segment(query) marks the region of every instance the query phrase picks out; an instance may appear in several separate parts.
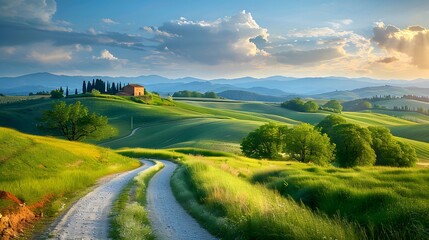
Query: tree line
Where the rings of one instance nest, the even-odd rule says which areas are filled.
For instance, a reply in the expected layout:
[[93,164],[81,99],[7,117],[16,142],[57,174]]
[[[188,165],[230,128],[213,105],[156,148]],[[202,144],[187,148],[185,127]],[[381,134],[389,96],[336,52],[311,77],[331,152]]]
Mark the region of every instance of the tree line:
[[195,91],[191,91],[186,90],[182,91],[174,92],[173,97],[185,97],[202,98],[221,98],[214,92],[208,92],[202,93]]
[[[95,90],[97,92],[95,93],[109,94],[113,95],[123,90],[123,86],[121,82],[117,83],[113,82],[109,84],[109,81],[106,82],[101,79],[94,79],[91,81],[86,81],[84,80],[82,84],[82,92],[83,94],[90,93],[94,93]],[[70,90],[67,85],[65,91],[61,86],[60,88],[52,90],[51,92],[37,92],[36,95],[47,95],[45,94],[51,95],[51,98],[60,98],[67,97],[71,94]],[[79,94],[77,87],[74,91],[74,94],[77,95]],[[35,94],[32,93],[28,94],[30,95],[30,96]]]
[[117,83],[113,82],[109,84],[109,81],[106,82],[100,79],[93,79],[91,83],[91,81],[86,82],[85,79],[82,84],[82,93],[90,93],[94,90],[96,90],[103,94],[108,93],[106,94],[111,94],[113,95],[123,90],[123,87],[121,82]]
[[277,159],[286,157],[305,163],[311,162],[320,165],[328,165],[333,163],[338,166],[342,167],[369,166],[377,165],[381,166],[410,167],[415,165],[417,161],[417,156],[415,150],[409,144],[396,140],[387,128],[383,127],[376,127],[372,126],[367,128],[354,124],[348,124],[345,119],[337,115],[329,115],[324,119],[315,127],[306,123],[289,128],[285,125],[279,125],[271,123],[262,126],[248,134],[241,142],[241,150],[245,156],[261,159]]
[[300,98],[296,98],[283,102],[281,105],[281,107],[296,111],[303,112],[315,112],[320,109],[321,110],[329,111],[337,113],[341,113],[341,112],[343,108],[342,104],[337,100],[331,100],[326,103],[322,106],[319,106],[315,101],[311,100],[306,101],[306,102]]

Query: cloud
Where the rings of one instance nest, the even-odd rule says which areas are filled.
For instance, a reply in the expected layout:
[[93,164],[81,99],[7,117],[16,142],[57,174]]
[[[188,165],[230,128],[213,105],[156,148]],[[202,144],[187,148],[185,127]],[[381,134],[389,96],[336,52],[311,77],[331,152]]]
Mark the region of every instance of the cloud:
[[392,25],[386,25],[382,22],[378,22],[373,29],[374,36],[373,36],[372,40],[376,43],[382,48],[392,51],[396,52],[403,53],[411,57],[411,63],[423,69],[429,69],[429,29],[419,26],[411,26],[404,29],[400,29]]
[[28,54],[28,58],[36,61],[39,62],[50,64],[55,64],[59,62],[70,61],[72,58],[72,52],[61,49],[52,50],[52,48],[49,52],[43,51],[33,50]]
[[109,18],[102,18],[101,20],[103,23],[112,25],[115,24],[119,24],[119,23]]
[[323,48],[321,49],[316,49],[304,51],[296,50],[289,51],[285,52],[281,52],[274,54],[279,62],[284,64],[295,65],[301,65],[305,64],[325,61],[330,60],[341,57],[347,55],[342,48]]
[[388,64],[394,62],[399,61],[399,59],[395,57],[384,57],[386,58],[382,58],[377,61],[377,62],[382,63]]
[[242,62],[251,61],[254,57],[263,56],[267,54],[263,49],[258,48],[256,44],[250,40],[260,37],[266,40],[269,37],[267,29],[260,27],[253,18],[251,14],[244,11],[234,16],[218,19],[214,21],[197,21],[189,20],[183,17],[177,20],[165,23],[161,26],[157,28],[153,27],[143,27],[144,30],[155,35],[154,39],[159,42],[158,51],[168,51],[179,57],[184,58],[190,61],[206,64],[218,64],[222,62]]
[[115,61],[119,59],[116,57],[107,50],[105,48],[101,53],[99,57],[97,57],[93,56],[93,59],[102,60]]

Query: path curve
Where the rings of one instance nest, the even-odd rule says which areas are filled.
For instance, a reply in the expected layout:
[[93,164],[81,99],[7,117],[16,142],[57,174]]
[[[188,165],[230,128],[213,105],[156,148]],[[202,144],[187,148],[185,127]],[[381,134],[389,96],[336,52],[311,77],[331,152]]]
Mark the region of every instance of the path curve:
[[133,136],[136,132],[142,128],[143,127],[138,127],[134,129],[133,129],[129,135],[116,139],[109,141],[97,144],[101,146],[102,146],[106,144],[108,144],[114,142],[123,140]]
[[146,208],[149,213],[149,217],[151,225],[157,239],[164,240],[170,239],[181,240],[192,240],[190,239],[207,240],[216,239],[196,222],[181,206],[176,200],[171,189],[170,180],[177,165],[168,161],[161,161],[165,166],[150,180],[147,192],[147,204]]
[[109,215],[114,201],[127,183],[139,173],[154,165],[153,161],[141,160],[144,165],[136,169],[123,173],[119,174],[107,182],[103,183],[85,196],[77,201],[68,211],[51,229],[49,236],[52,239],[108,239],[109,227]]

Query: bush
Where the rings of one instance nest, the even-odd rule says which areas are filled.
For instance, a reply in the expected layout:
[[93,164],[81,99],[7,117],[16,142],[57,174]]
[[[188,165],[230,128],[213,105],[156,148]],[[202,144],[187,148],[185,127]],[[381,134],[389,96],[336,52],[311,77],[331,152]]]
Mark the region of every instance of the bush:
[[366,166],[373,166],[376,160],[376,156],[374,151],[371,146],[372,142],[371,132],[367,128],[363,128],[357,125],[353,124],[340,124],[335,126],[334,126],[330,134],[332,142],[336,144],[336,160],[339,166],[343,167]]

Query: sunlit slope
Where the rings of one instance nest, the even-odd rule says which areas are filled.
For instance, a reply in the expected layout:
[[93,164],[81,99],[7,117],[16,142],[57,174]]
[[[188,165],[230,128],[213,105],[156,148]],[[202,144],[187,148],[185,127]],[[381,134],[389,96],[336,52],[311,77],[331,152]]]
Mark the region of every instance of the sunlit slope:
[[[250,112],[257,113],[261,116],[270,115],[275,115],[290,119],[292,124],[295,124],[300,122],[304,122],[312,124],[316,124],[331,113],[327,112],[307,113],[293,111],[280,107],[279,104],[241,102],[239,103],[221,102],[187,101],[186,103],[196,106],[208,107],[216,109],[226,109],[245,112]],[[393,126],[415,124],[415,122],[379,113],[343,112],[342,116],[352,123],[367,126],[371,126],[375,125],[380,126]]]
[[87,144],[67,141],[49,137],[44,137],[25,134],[19,132],[11,129],[0,127],[0,189],[6,191],[10,192],[29,204],[33,204],[47,197],[52,198],[57,198],[75,194],[75,192],[83,189],[95,183],[96,179],[111,173],[120,172],[138,167],[141,164],[136,160],[121,156],[110,150]]

